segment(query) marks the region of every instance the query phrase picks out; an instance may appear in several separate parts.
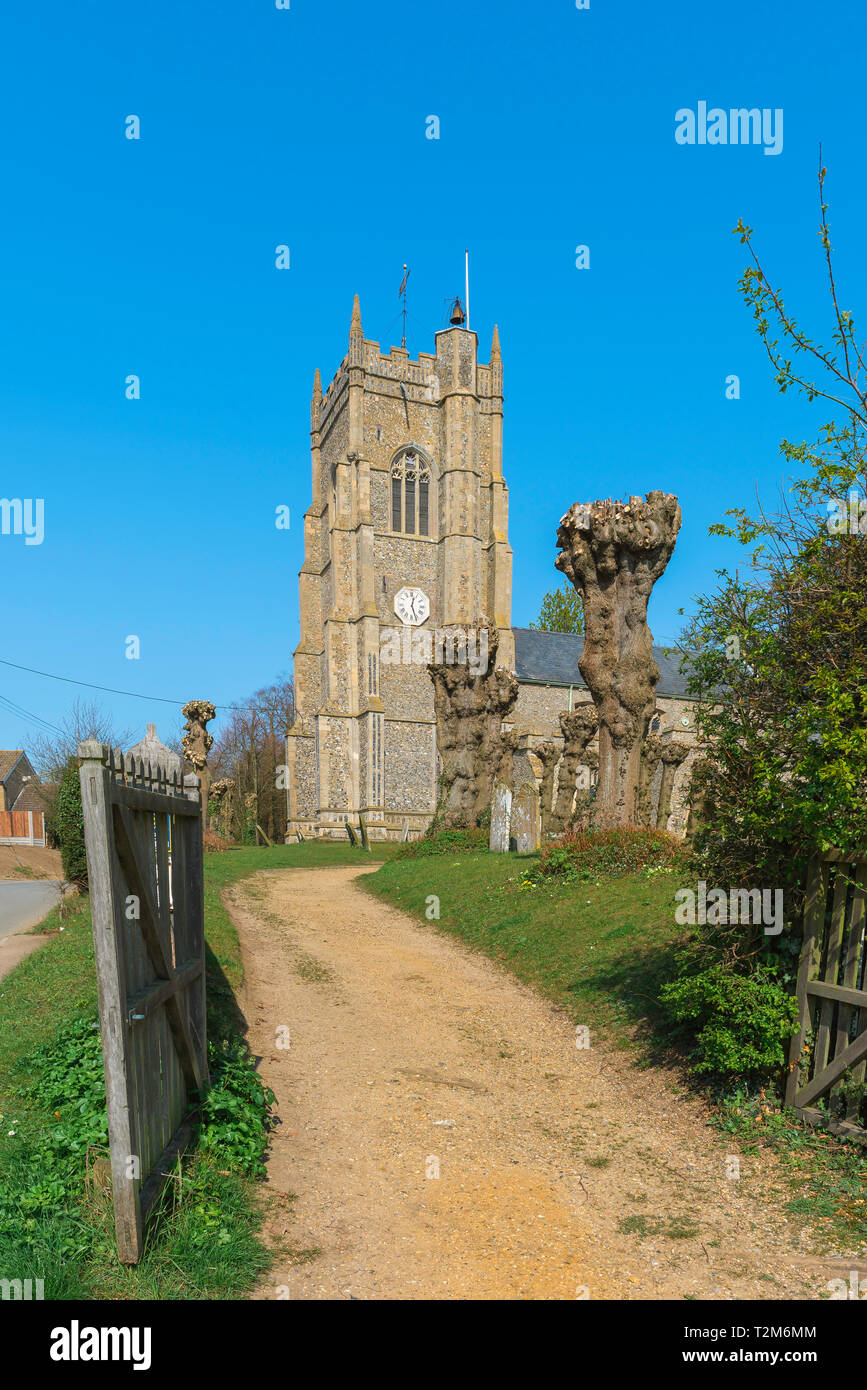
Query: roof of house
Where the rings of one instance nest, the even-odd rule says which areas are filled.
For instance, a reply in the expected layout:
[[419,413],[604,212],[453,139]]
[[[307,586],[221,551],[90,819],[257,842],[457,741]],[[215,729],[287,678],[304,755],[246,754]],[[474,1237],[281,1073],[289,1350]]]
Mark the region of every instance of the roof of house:
[[4,783],[12,771],[17,762],[23,755],[23,749],[15,750],[0,750],[0,783]]
[[30,779],[25,784],[15,801],[11,809],[17,812],[22,811],[47,811],[49,802],[50,793],[48,788]]
[[[578,668],[578,661],[583,650],[584,638],[576,635],[515,627],[513,631],[515,640],[516,672],[519,681],[586,688],[586,684]],[[660,678],[656,688],[656,695],[690,699],[686,684],[687,674],[680,669],[685,658],[678,649],[653,646],[653,656],[660,670]]]

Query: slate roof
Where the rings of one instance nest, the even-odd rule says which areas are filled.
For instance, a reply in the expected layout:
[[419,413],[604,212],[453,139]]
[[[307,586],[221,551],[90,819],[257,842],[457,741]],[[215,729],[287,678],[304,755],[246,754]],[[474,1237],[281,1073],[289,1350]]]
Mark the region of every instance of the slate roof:
[[[516,673],[519,681],[564,686],[586,687],[577,665],[583,648],[583,638],[572,634],[557,633],[517,627],[513,629],[515,641]],[[660,669],[660,679],[656,688],[657,695],[689,699],[686,683],[686,674],[681,672],[682,654],[676,649],[653,646],[653,655]]]
[[23,749],[16,750],[0,750],[0,784],[4,783],[23,753]]

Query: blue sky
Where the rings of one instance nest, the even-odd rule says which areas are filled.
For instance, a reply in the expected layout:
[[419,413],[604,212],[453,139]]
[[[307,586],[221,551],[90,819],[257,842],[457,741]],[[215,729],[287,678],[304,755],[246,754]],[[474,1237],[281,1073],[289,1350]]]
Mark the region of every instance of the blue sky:
[[[292,668],[303,513],[309,502],[309,399],[315,366],[328,382],[345,351],[353,293],[360,293],[365,333],[387,347],[400,341],[398,288],[404,261],[411,265],[409,349],[430,352],[448,298],[462,288],[464,246],[471,248],[471,313],[484,361],[498,321],[506,376],[505,454],[514,556],[513,623],[526,626],[559,576],[554,570],[556,522],[572,501],[662,488],[679,494],[684,522],[675,554],[651,601],[651,624],[658,641],[674,640],[692,596],[713,586],[715,569],[738,560],[733,546],[706,534],[727,508],[774,498],[783,472],[778,440],[813,436],[828,410],[779,395],[736,287],[746,254],[731,230],[740,215],[753,226],[770,274],[811,332],[825,332],[827,309],[816,230],[818,141],[822,140],[842,300],[856,311],[865,303],[863,137],[864,12],[850,5],[735,1],[724,7],[593,0],[585,11],[568,1],[419,5],[295,0],[283,11],[270,0],[134,5],[7,1],[0,54],[2,217],[0,271],[0,496],[45,499],[44,543],[0,535],[0,657],[24,666],[163,699],[233,701]],[[777,156],[753,146],[679,146],[674,139],[676,110],[708,106],[783,109],[785,143]],[[83,691],[0,665],[0,695],[54,724]],[[178,712],[165,703],[99,696],[121,725],[172,732]],[[26,746],[33,727],[0,708],[0,746]],[[290,245],[291,269],[274,268],[276,245]],[[127,375],[141,377],[141,400],[124,398]],[[278,504],[291,507],[291,530],[273,526]],[[124,138],[127,115],[140,116],[141,140]],[[590,246],[590,269],[575,269],[575,245]],[[725,399],[725,377],[739,375],[741,399]],[[125,658],[125,637],[140,636],[140,660]],[[440,117],[440,140],[425,138],[427,116]]]

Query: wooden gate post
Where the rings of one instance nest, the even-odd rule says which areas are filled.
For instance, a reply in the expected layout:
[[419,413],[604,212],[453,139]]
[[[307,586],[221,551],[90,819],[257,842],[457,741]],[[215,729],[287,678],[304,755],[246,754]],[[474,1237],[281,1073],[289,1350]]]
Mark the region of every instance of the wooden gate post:
[[111,1158],[112,1190],[118,1255],[122,1263],[137,1263],[142,1249],[142,1220],[138,1194],[140,1165],[135,1160],[140,1148],[134,1130],[135,1110],[131,1079],[126,1064],[126,1034],[129,1024],[122,1007],[125,996],[124,938],[116,929],[116,923],[123,919],[123,908],[113,867],[114,863],[110,781],[113,775],[104,761],[105,750],[99,742],[91,740],[79,745],[81,788],[97,978]]
[[106,1091],[117,1251],[121,1262],[132,1265],[140,1259],[145,1225],[162,1185],[192,1132],[186,1118],[194,1095],[200,1096],[207,1082],[201,807],[199,779],[193,775],[182,785],[180,771],[88,741],[79,747],[80,776],[90,888]]

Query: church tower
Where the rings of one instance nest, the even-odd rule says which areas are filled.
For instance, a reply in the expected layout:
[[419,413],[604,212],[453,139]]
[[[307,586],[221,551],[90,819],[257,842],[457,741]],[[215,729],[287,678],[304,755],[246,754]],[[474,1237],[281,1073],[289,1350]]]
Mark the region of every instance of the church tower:
[[345,824],[363,815],[372,839],[398,839],[406,822],[414,836],[426,827],[436,807],[438,783],[433,686],[423,661],[413,657],[409,629],[470,628],[483,617],[500,631],[499,663],[515,668],[511,626],[511,551],[508,541],[508,495],[502,469],[503,365],[495,326],[489,365],[479,364],[477,336],[456,312],[449,328],[436,334],[434,353],[411,360],[405,347],[382,352],[378,343],[364,338],[358,295],[352,310],[347,353],[324,395],[317,369],[311,405],[312,502],[304,519],[304,561],[299,575],[300,639],[294,655],[296,719],[287,739],[289,778],[288,841],[315,836],[345,838]]

